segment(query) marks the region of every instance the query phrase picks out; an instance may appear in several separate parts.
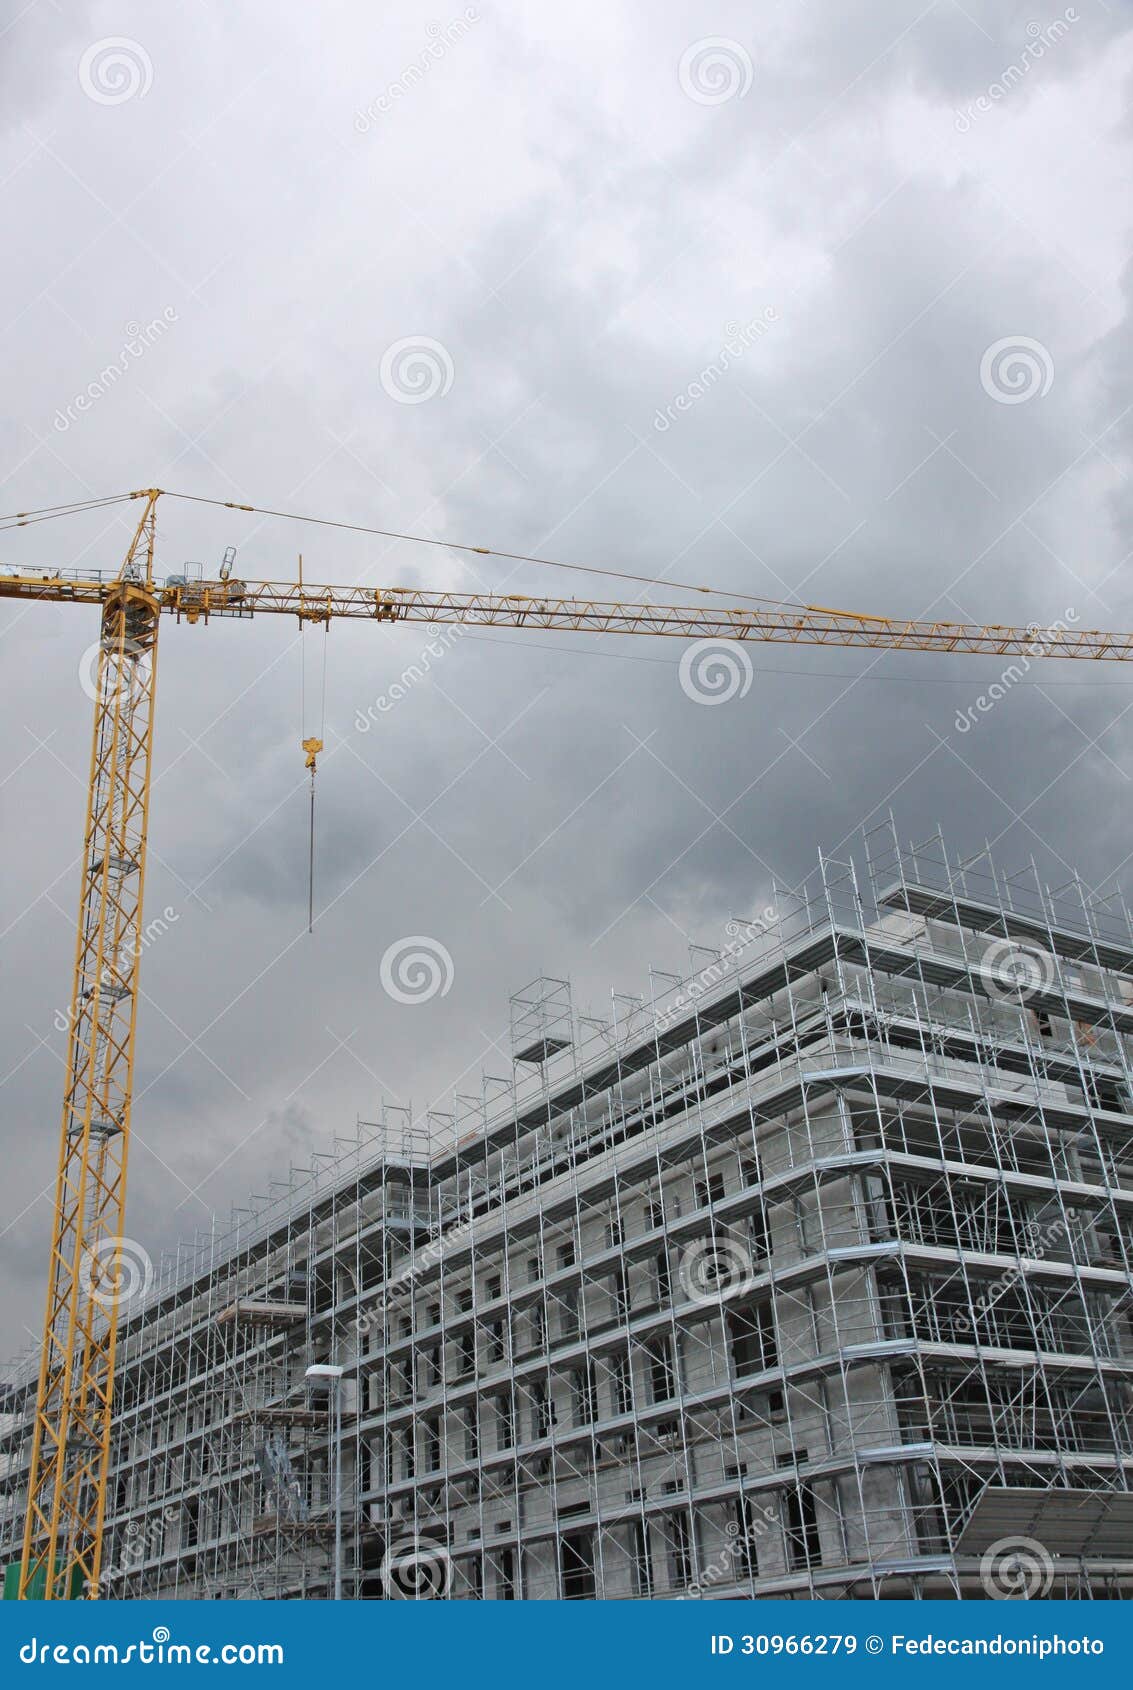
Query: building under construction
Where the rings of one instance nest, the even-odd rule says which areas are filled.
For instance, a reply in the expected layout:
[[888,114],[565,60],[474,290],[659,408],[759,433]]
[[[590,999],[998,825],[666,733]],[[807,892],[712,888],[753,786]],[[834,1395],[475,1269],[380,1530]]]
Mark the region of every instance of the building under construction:
[[[114,1451],[100,1595],[110,1597],[427,1599],[1115,1596],[1133,1593],[1133,927],[1120,903],[998,872],[989,857],[950,866],[940,840],[899,853],[890,828],[867,836],[857,864],[822,861],[813,882],[730,924],[723,950],[696,954],[689,978],[653,975],[647,997],[615,999],[608,1023],[575,1015],[566,982],[542,980],[512,1001],[512,1072],[418,1122],[387,1113],[157,1270],[124,1248]],[[11,1373],[3,1394],[3,1559],[19,1561],[35,1383]]]

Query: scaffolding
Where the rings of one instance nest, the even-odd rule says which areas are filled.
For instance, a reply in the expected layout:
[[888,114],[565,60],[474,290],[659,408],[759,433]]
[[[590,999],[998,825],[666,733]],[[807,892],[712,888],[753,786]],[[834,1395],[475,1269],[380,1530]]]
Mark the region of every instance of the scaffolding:
[[[1030,1544],[1026,1595],[1108,1597],[1133,1591],[1133,932],[1125,906],[1074,881],[1051,892],[1036,873],[1003,877],[988,853],[952,864],[940,836],[901,851],[891,821],[753,919],[729,922],[725,946],[696,952],[686,979],[651,972],[648,996],[613,999],[610,1021],[575,1015],[566,980],[538,980],[511,1001],[511,1070],[419,1120],[393,1109],[161,1264],[150,1291],[122,1310],[104,1596],[324,1598],[333,1592],[336,1516],[345,1596],[360,1599],[996,1596],[1001,1544]],[[11,1556],[26,1491],[26,1388],[14,1371],[0,1398],[3,1544]],[[338,1387],[306,1378],[312,1364],[343,1369]]]

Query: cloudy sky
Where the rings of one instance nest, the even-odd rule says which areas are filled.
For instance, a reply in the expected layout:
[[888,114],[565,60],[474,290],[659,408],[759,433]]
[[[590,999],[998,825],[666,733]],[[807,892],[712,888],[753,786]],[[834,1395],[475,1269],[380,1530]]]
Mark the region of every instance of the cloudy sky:
[[[676,582],[895,615],[1133,627],[1129,585],[1131,7],[1117,0],[1046,11],[1007,0],[798,0],[782,4],[389,5],[12,5],[2,43],[4,513],[150,485]],[[392,1102],[422,1111],[507,1070],[508,995],[539,973],[571,977],[579,1010],[609,1016],[611,994],[647,991],[649,966],[687,973],[690,943],[720,944],[729,915],[749,913],[892,809],[903,838],[924,838],[940,822],[957,854],[991,841],[1007,869],[1035,858],[1048,881],[1128,886],[1133,690],[1116,668],[1037,663],[989,712],[976,707],[1002,661],[754,646],[731,697],[705,702],[674,643],[495,631],[454,640],[401,698],[389,693],[429,640],[427,628],[336,625],[329,637],[268,619],[163,630],[147,915],[173,912],[144,957],[128,1231],[150,1251],[203,1225]],[[90,712],[81,672],[97,629],[82,610],[4,609],[2,1121],[6,1137],[3,1352],[28,1344],[40,1318],[60,1096]],[[160,514],[159,573],[215,564],[230,544],[246,576],[341,581],[683,599],[683,592],[166,500]],[[128,537],[117,510],[4,533],[3,563],[116,568]],[[382,958],[413,935],[430,939],[448,990],[405,1004],[383,988]],[[307,937],[305,733],[320,733],[324,662],[315,933]]]

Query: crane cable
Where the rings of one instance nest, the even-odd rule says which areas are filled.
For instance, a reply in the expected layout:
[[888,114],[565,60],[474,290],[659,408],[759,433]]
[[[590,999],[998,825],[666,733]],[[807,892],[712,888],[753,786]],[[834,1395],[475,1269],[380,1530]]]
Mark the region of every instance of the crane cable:
[[37,508],[26,511],[0,515],[0,531],[27,526],[65,516],[84,513],[91,510],[96,510],[131,501],[136,495],[129,493],[92,498],[54,506]]
[[[454,541],[266,507],[163,489],[160,496],[227,509],[449,550],[548,567],[648,585],[776,607],[810,608],[802,603],[633,572],[568,562],[535,554],[525,554],[464,542]],[[142,490],[0,517],[0,531],[66,515],[129,501],[144,495]]]
[[[318,735],[301,738],[301,747],[305,754],[305,766],[309,771],[309,841],[308,906],[308,933],[313,932],[313,912],[315,857],[315,778],[318,754],[324,749],[327,677],[327,647],[326,638],[329,634],[329,621],[323,623],[324,639],[320,694]],[[305,733],[307,722],[306,699],[306,646],[302,643],[300,671],[301,693],[301,734]],[[299,564],[300,580],[302,575],[302,560],[300,556]]]
[[[308,840],[308,876],[306,880],[306,928],[310,934],[315,930],[315,776],[316,762],[323,746],[323,735],[326,731],[326,635],[330,634],[330,624],[323,624],[323,677],[320,690],[320,719],[318,723],[318,734],[303,740],[303,749],[306,754],[306,767],[311,773],[311,809],[309,813]],[[303,654],[299,660],[299,673],[301,677],[301,701],[299,708],[306,726],[306,647],[300,647]]]
[[[646,584],[673,590],[685,591],[779,607],[785,604],[801,609],[809,608],[801,603],[647,575],[576,563],[399,531],[394,531],[335,519],[323,518],[233,501],[225,501],[165,490],[164,496],[229,509],[369,535],[480,555]],[[884,618],[865,618],[880,621]]]

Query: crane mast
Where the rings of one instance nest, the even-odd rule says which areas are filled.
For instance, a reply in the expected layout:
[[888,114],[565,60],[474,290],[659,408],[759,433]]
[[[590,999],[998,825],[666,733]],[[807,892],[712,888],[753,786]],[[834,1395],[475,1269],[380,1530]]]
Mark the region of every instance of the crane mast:
[[141,939],[159,609],[152,589],[156,495],[148,499],[118,580],[105,592],[95,685],[95,704],[73,985],[68,1010],[68,1053],[55,1193],[54,1225],[18,1596],[51,1598],[98,1594],[109,1455]]
[[[1123,661],[1133,660],[1133,635],[1053,625],[1048,628],[902,620],[810,606],[752,601],[738,608],[519,595],[240,580],[233,577],[231,547],[215,580],[154,579],[157,488],[115,497],[145,501],[122,568],[113,579],[92,571],[0,571],[0,598],[97,606],[101,619],[76,949],[47,1299],[19,1589],[20,1598],[98,1597],[109,1463],[145,873],[158,630],[163,614],[201,624],[217,617],[296,616],[300,623],[355,619],[722,640]],[[303,741],[312,775],[321,740]],[[39,512],[10,521],[41,520]]]

